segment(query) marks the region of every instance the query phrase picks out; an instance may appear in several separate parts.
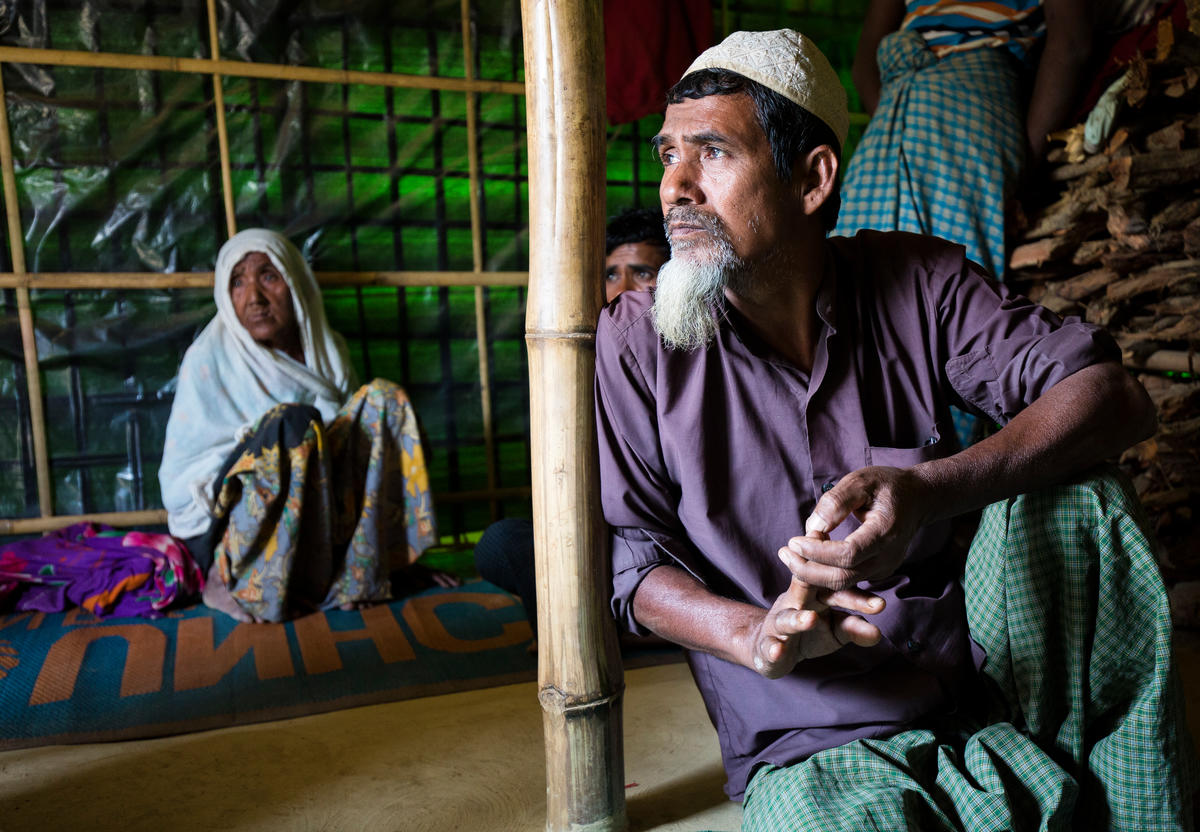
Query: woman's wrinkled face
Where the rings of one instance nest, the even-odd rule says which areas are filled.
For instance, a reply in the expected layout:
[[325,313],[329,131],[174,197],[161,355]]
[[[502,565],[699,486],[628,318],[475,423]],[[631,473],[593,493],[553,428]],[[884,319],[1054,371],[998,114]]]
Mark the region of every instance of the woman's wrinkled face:
[[238,320],[259,344],[289,352],[299,344],[299,332],[290,291],[287,282],[268,256],[261,252],[249,252],[232,269],[229,291]]

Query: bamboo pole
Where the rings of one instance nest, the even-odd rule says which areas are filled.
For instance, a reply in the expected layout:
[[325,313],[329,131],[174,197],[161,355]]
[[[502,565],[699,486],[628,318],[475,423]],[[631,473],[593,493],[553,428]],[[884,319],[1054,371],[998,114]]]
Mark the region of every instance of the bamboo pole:
[[[96,522],[118,527],[165,524],[168,520],[165,508],[137,511],[109,512],[29,518],[0,518],[0,535],[16,535],[42,533],[82,522]],[[529,499],[532,490],[527,487],[513,487],[493,490],[480,490],[433,493],[434,503],[445,504],[504,499]]]
[[[0,288],[79,289],[151,289],[174,288],[213,288],[213,272],[144,273],[128,272],[99,273],[83,272],[48,272],[23,274],[15,273],[0,273]],[[524,286],[528,284],[528,272],[403,271],[367,271],[363,272],[316,272],[315,276],[319,284],[326,287],[411,287]]]
[[519,82],[462,79],[430,76],[418,76],[369,71],[336,69],[227,60],[76,51],[0,46],[0,62],[79,67],[174,72],[272,80],[390,87],[395,88],[465,92],[469,91],[523,95],[526,87]]
[[529,280],[527,272],[459,272],[443,271],[409,272],[376,271],[372,272],[326,272],[317,274],[318,282],[324,286],[350,285],[403,286],[526,286]]
[[1200,357],[1195,352],[1179,350],[1160,349],[1143,356],[1138,356],[1130,351],[1126,351],[1123,363],[1128,368],[1149,370],[1163,372],[1173,372],[1193,374],[1200,372]]
[[[23,356],[26,372],[39,509],[43,517],[53,514],[53,497],[50,478],[49,455],[34,321],[28,288],[18,286],[16,290]],[[10,252],[15,275],[24,275],[26,271],[24,243],[15,178],[15,168],[7,115],[7,100],[2,76],[0,72],[0,173],[2,177]]]
[[105,512],[35,518],[0,518],[0,535],[20,535],[37,534],[58,529],[81,522],[91,522],[118,527],[166,524],[167,516],[165,509],[121,512]]
[[[232,238],[237,232],[229,147],[223,91],[222,75],[214,70],[212,77],[214,93],[214,105],[221,170],[223,199],[228,236]],[[220,53],[215,0],[207,0],[207,12],[210,41],[210,50],[211,62],[215,64],[220,62]]]
[[593,405],[594,333],[601,299],[597,287],[603,264],[605,108],[601,3],[597,0],[522,0],[527,96],[527,130],[530,167],[530,285],[525,329],[529,356],[536,570],[539,626],[539,699],[543,708],[547,775],[547,830],[619,830],[627,827],[624,800],[621,702],[624,685],[614,626],[607,607],[608,588],[604,526],[599,510],[597,455]]
[[[474,294],[476,332],[479,363],[481,413],[486,463],[487,486],[489,490],[495,489],[498,479],[496,460],[492,409],[484,289],[477,283]],[[474,272],[479,275],[483,270],[483,238],[480,200],[482,187],[479,163],[476,109],[477,99],[475,92],[466,92],[466,117],[470,190],[469,201]],[[460,0],[465,76],[470,81],[474,80],[473,48],[470,25],[470,0]],[[492,522],[499,518],[499,503],[493,499],[489,505]]]

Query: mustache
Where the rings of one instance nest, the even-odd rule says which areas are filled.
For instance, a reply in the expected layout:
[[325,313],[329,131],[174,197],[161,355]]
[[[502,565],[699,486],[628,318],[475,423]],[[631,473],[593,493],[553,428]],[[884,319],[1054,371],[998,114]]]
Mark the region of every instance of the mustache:
[[728,237],[728,231],[723,221],[715,215],[704,211],[692,205],[680,205],[669,208],[664,217],[664,229],[669,240],[673,227],[684,225],[698,226],[713,234]]

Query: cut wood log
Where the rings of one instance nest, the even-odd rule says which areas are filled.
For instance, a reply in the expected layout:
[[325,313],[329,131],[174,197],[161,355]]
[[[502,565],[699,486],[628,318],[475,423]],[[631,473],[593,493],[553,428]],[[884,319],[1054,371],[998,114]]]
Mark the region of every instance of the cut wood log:
[[1106,226],[1107,230],[1115,237],[1130,235],[1140,235],[1148,230],[1149,224],[1146,218],[1145,204],[1140,200],[1132,200],[1128,202],[1115,202],[1109,205]]
[[[1121,463],[1152,510],[1150,517],[1163,537],[1166,555],[1161,559],[1172,575],[1194,581],[1200,570],[1200,471],[1196,450],[1200,445],[1200,382],[1181,381],[1200,374],[1200,112],[1200,60],[1180,54],[1182,40],[1170,49],[1169,66],[1140,57],[1133,60],[1126,95],[1135,108],[1123,112],[1102,153],[1082,156],[1071,146],[1058,152],[1048,176],[1059,193],[1016,232],[1024,245],[1014,250],[1012,280],[1035,295],[1044,307],[1070,312],[1086,303],[1085,319],[1109,327],[1121,346],[1123,363],[1130,369],[1170,375],[1142,376],[1161,417],[1157,436],[1123,455]],[[1200,627],[1200,585],[1197,581],[1194,620]],[[1099,217],[1104,226],[1083,231],[1080,227]],[[1063,251],[1066,239],[1078,241],[1069,256]],[[1070,142],[1071,130],[1057,136]]]
[[1060,316],[1077,315],[1083,311],[1078,302],[1058,295],[1046,288],[1038,296],[1035,302]]
[[1105,296],[1100,296],[1089,302],[1085,312],[1085,320],[1103,327],[1110,326],[1120,311],[1120,307]]
[[[1060,277],[1061,273],[1061,269],[1048,269],[1044,270],[1031,267],[1011,272],[1013,282],[1023,284],[1032,284],[1043,283],[1049,280]],[[4,343],[1,339],[0,343]]]
[[1145,141],[1145,146],[1148,151],[1179,151],[1183,144],[1185,136],[1184,120],[1180,119],[1168,125],[1147,135]]
[[1049,175],[1050,181],[1063,182],[1074,180],[1091,173],[1097,173],[1105,170],[1111,159],[1104,152],[1090,157],[1081,162],[1062,165],[1051,170]]
[[1142,497],[1143,506],[1148,510],[1162,510],[1187,503],[1192,499],[1193,489],[1185,487],[1171,489],[1167,491],[1150,493]]
[[1173,98],[1180,98],[1195,88],[1200,78],[1200,69],[1193,67],[1188,67],[1182,75],[1166,80],[1163,92],[1166,96]]
[[1146,250],[1166,254],[1172,253],[1177,256],[1182,251],[1184,242],[1182,230],[1171,230],[1158,233],[1150,232],[1150,242]]
[[1149,250],[1153,250],[1154,239],[1149,233],[1138,233],[1136,234],[1125,234],[1115,235],[1116,242],[1124,249],[1131,252],[1139,252]]
[[1158,451],[1156,439],[1153,437],[1137,444],[1123,452],[1119,460],[1123,464],[1128,464],[1136,461],[1142,465],[1150,464],[1156,458]]
[[1182,185],[1200,179],[1200,148],[1175,151],[1163,151],[1140,154],[1123,158],[1114,158],[1107,167],[1113,178],[1113,188],[1117,191],[1139,191],[1168,186]]
[[1185,197],[1171,202],[1164,208],[1157,212],[1150,221],[1150,227],[1152,231],[1157,232],[1182,228],[1195,219],[1200,216],[1200,198],[1189,198]]
[[1139,107],[1149,93],[1149,69],[1145,57],[1138,51],[1135,55],[1126,71],[1128,79],[1123,90],[1126,101],[1131,107]]
[[1182,246],[1185,253],[1194,256],[1200,256],[1200,217],[1189,223],[1184,229],[1182,233]]
[[1200,295],[1175,295],[1157,303],[1146,305],[1147,309],[1155,314],[1160,316],[1175,315],[1200,314]]
[[[1155,405],[1162,421],[1174,421],[1186,418],[1192,418],[1200,412],[1200,383],[1190,382],[1178,382],[1171,379],[1158,376],[1140,375],[1139,379]],[[1200,367],[1200,360],[1196,363]]]
[[1049,134],[1047,138],[1053,141],[1064,141],[1067,161],[1072,164],[1080,163],[1088,157],[1084,147],[1084,126],[1082,123]]
[[1157,438],[1168,445],[1168,450],[1172,450],[1174,445],[1180,445],[1183,450],[1195,450],[1195,439],[1200,432],[1200,417],[1194,417],[1180,420],[1161,423]]
[[1167,61],[1171,54],[1175,44],[1175,29],[1172,21],[1167,19],[1160,19],[1157,23],[1156,43],[1155,48],[1155,63],[1161,64]]
[[1114,270],[1104,267],[1088,271],[1064,281],[1050,283],[1048,288],[1057,295],[1067,300],[1078,301],[1086,299],[1100,291],[1109,284],[1119,279],[1120,275]]
[[1028,228],[1021,238],[1028,240],[1036,240],[1074,227],[1075,223],[1085,220],[1091,222],[1106,214],[1105,206],[1109,196],[1106,186],[1099,186],[1100,175],[1092,173],[1078,182],[1054,202],[1037,211],[1028,221]]
[[1134,319],[1128,322],[1129,329],[1120,332],[1118,341],[1123,344],[1135,344],[1145,342],[1164,344],[1181,341],[1192,343],[1200,343],[1200,317],[1188,315],[1184,316],[1176,316],[1156,322],[1151,329],[1132,329],[1136,324]]
[[1127,127],[1120,127],[1115,130],[1110,138],[1105,151],[1107,155],[1111,155],[1128,142],[1130,133]]
[[1026,229],[1021,238],[1030,241],[1046,237],[1061,229],[1068,227],[1083,213],[1087,207],[1067,194],[1055,202],[1042,208],[1036,214],[1026,219]]
[[1179,318],[1177,322],[1171,325],[1155,329],[1153,333],[1155,340],[1168,342],[1185,341],[1193,345],[1200,344],[1200,317],[1192,315],[1184,315]]
[[1186,320],[1188,316],[1176,314],[1160,315],[1150,314],[1145,316],[1139,316],[1130,320],[1129,327],[1135,326],[1156,335],[1168,332],[1178,327],[1180,323]]
[[[1101,256],[1100,261],[1103,265],[1125,275],[1146,270],[1155,266],[1177,259],[1179,254],[1178,247],[1164,246],[1162,252],[1155,247],[1144,250],[1136,251],[1117,249],[1106,253]],[[1182,232],[1168,232],[1180,234],[1182,240]]]
[[1065,237],[1048,237],[1016,247],[1011,254],[1009,265],[1009,269],[1020,269],[1030,267],[1038,267],[1047,262],[1060,259],[1073,252],[1077,245],[1076,241]]
[[1175,284],[1187,281],[1200,281],[1200,260],[1187,260],[1160,264],[1143,273],[1109,284],[1106,289],[1106,297],[1115,304],[1148,292],[1156,291]]
[[1072,257],[1072,264],[1079,266],[1090,266],[1101,262],[1101,258],[1115,247],[1114,241],[1107,239],[1082,241]]

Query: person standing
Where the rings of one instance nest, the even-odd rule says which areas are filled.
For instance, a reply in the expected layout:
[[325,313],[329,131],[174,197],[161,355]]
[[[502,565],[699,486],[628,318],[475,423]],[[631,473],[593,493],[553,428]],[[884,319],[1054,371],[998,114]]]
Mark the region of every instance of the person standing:
[[1036,165],[1046,152],[1047,135],[1070,119],[1085,85],[1099,14],[1086,0],[872,0],[865,18],[852,73],[864,109],[873,116],[846,169],[841,216],[833,234],[848,236],[861,229],[902,230],[942,237],[965,246],[968,257],[1002,280],[1006,269],[1006,213],[1030,165]]

